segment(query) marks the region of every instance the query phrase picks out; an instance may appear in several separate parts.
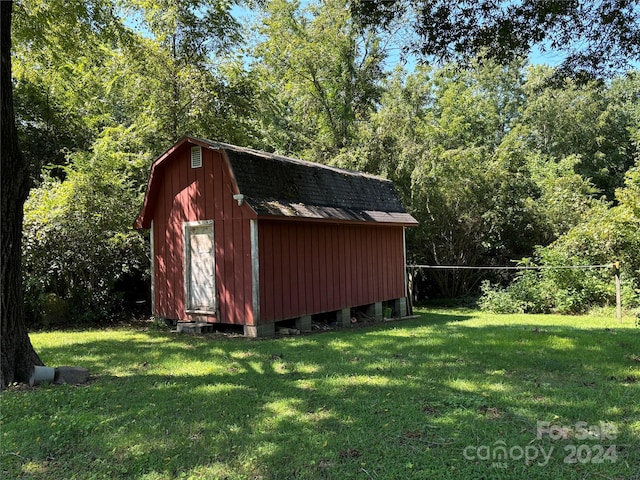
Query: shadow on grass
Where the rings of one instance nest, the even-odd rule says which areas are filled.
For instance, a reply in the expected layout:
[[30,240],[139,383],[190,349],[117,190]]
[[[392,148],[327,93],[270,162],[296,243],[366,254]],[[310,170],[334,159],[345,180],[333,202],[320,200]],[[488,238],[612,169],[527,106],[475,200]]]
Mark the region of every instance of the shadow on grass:
[[[636,332],[614,332],[548,327],[536,323],[469,327],[470,314],[430,312],[419,319],[294,338],[259,340],[182,336],[160,332],[136,333],[134,340],[124,341],[103,337],[71,346],[38,349],[46,363],[84,364],[96,377],[86,387],[43,387],[36,391],[2,394],[3,472],[41,478],[288,478],[514,478],[525,475],[531,478],[582,478],[588,474],[631,478],[640,462],[639,444],[638,365],[633,359],[640,347]],[[615,463],[566,465],[565,443],[536,438],[537,420],[561,424],[612,422],[619,427],[619,458]],[[512,446],[543,445],[556,448],[556,454],[547,466],[512,458],[504,465],[464,454],[467,446],[490,446],[501,440]]]

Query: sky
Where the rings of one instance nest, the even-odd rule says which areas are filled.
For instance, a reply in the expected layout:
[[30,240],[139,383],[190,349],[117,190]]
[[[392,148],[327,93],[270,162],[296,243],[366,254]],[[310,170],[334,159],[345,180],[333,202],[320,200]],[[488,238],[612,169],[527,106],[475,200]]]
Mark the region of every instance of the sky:
[[[565,57],[564,53],[550,51],[542,52],[539,47],[534,47],[529,57],[530,63],[534,65],[547,65],[553,67],[559,65]],[[232,15],[244,25],[250,25],[254,20],[256,14],[249,8],[245,5],[240,5],[236,4],[231,8]],[[389,55],[387,63],[387,68],[392,71],[401,60],[400,51],[403,45],[397,42],[389,50]],[[418,63],[420,59],[415,55],[410,55],[402,62],[406,71],[412,71]],[[140,30],[140,23],[129,17],[128,25],[137,30]],[[632,68],[640,69],[640,61],[636,61],[631,64]],[[410,27],[408,25],[404,34],[408,36]],[[309,0],[300,0],[303,6]]]
[[[553,52],[543,52],[536,46],[531,53],[529,59],[531,64],[540,65],[556,66],[560,64],[564,58],[563,53]],[[255,18],[255,13],[249,8],[244,5],[236,5],[233,6],[231,11],[234,18],[240,20],[242,24],[247,25],[253,22]],[[390,71],[400,62],[400,53],[401,45],[397,45],[389,50],[389,59],[387,64]],[[418,63],[418,59],[416,55],[411,55],[404,60],[404,68],[409,71],[412,71]],[[302,0],[302,4],[306,3],[306,0]]]

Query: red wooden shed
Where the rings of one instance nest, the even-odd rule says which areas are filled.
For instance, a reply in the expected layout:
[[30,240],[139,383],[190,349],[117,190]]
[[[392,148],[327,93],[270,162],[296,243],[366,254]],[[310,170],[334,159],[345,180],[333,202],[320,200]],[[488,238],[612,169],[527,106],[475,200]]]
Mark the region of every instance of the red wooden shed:
[[142,210],[135,222],[135,228],[151,229],[152,283],[152,308],[154,315],[181,322],[212,323],[243,325],[245,336],[273,335],[276,322],[290,321],[303,330],[310,330],[313,315],[335,313],[337,322],[345,323],[350,320],[353,308],[364,307],[381,318],[383,306],[392,308],[396,315],[406,315],[405,245],[404,228],[418,223],[405,210],[391,181],[366,174],[349,171],[207,140],[185,137],[153,163]]

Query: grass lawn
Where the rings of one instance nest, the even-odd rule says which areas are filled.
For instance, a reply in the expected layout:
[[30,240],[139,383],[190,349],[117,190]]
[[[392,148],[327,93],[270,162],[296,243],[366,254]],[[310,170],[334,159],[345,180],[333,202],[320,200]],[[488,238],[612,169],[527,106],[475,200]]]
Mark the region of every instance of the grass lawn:
[[606,318],[517,315],[491,315],[461,310],[422,310],[418,319],[297,337],[263,340],[203,335],[179,335],[153,329],[120,329],[31,334],[32,341],[47,366],[76,365],[89,367],[92,380],[85,386],[49,386],[13,388],[0,394],[0,478],[67,479],[414,479],[477,478],[640,479],[640,330],[629,317],[623,324]]

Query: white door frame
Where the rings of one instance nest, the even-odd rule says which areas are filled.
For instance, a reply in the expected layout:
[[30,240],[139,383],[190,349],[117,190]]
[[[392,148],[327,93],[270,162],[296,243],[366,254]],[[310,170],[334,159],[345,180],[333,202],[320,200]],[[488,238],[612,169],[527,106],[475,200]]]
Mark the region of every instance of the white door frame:
[[[215,271],[215,258],[214,225],[213,220],[204,220],[206,221],[184,222],[183,227],[184,259],[184,293],[185,311],[188,313],[212,314],[216,312],[217,306],[217,301]],[[205,229],[211,236],[212,253],[211,258],[212,263],[211,268],[212,273],[210,298],[207,305],[200,305],[194,306],[192,303],[192,295],[193,291],[192,280],[192,259],[191,244],[190,240],[192,232]]]

